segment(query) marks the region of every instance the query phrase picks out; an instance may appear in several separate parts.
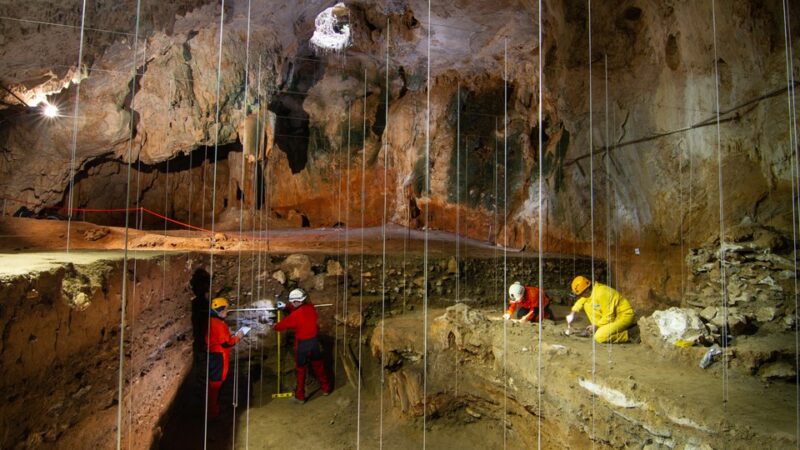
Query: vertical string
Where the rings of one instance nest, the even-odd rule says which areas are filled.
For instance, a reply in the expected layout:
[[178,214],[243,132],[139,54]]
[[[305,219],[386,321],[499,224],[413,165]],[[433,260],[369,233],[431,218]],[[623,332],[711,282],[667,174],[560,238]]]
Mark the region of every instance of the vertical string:
[[[266,271],[268,267],[267,260],[271,260],[269,255],[270,249],[270,238],[271,194],[271,164],[269,158],[272,148],[267,148],[265,144],[265,150],[263,156],[262,170],[264,179],[261,185],[261,195],[263,203],[259,216],[259,223],[262,236],[258,257],[259,261],[259,274],[262,266],[262,264]],[[262,140],[268,117],[269,117],[267,108],[261,116]],[[258,285],[259,294],[263,289],[266,293],[266,285],[267,279],[265,276]],[[262,368],[264,364],[264,345],[261,345],[259,358]],[[259,76],[258,81],[260,87],[262,70],[259,66]],[[276,383],[276,392],[280,392],[282,387]],[[263,389],[263,377],[262,375],[260,389]],[[280,361],[280,367],[283,367],[283,361]]]
[[[336,145],[334,151],[334,160],[339,169],[338,186],[338,192],[336,196],[337,206],[337,218],[336,227],[341,227],[341,213],[342,209],[341,205],[342,189],[342,178],[341,145]],[[339,324],[334,319],[334,355],[333,359],[334,367],[334,379],[338,372],[339,342]],[[338,285],[336,286],[334,318],[339,316],[340,298],[340,290]],[[341,262],[341,237],[337,229],[336,240],[337,262]],[[343,133],[341,137],[343,141]],[[344,283],[346,285],[346,278]]]
[[343,291],[343,315],[344,319],[343,324],[343,352],[349,352],[351,351],[347,337],[347,325],[349,310],[349,294],[348,290],[349,278],[349,247],[350,211],[350,173],[351,151],[351,115],[352,104],[349,100],[348,105],[347,149],[346,156],[346,185],[345,208],[345,261]]
[[[791,166],[792,190],[792,224],[793,246],[795,310],[794,317],[796,325],[798,320],[798,289],[797,264],[798,250],[797,237],[800,217],[798,217],[797,203],[800,199],[800,167],[798,167],[798,138],[796,126],[796,115],[794,90],[793,47],[792,49],[790,18],[788,0],[784,0],[782,4],[783,10],[787,88],[787,104],[789,123],[789,145]],[[795,397],[796,405],[795,431],[797,440],[800,441],[800,386],[800,348],[800,334],[795,326],[795,357],[796,373],[795,377],[796,393]]]
[[[253,187],[252,192],[252,212],[251,216],[252,226],[251,225],[253,239],[257,239],[256,247],[251,253],[250,263],[251,265],[251,286],[250,291],[251,301],[256,300],[260,300],[260,297],[255,297],[256,291],[256,274],[255,269],[257,264],[256,257],[260,266],[260,249],[263,244],[263,240],[260,235],[256,234],[258,220],[261,216],[259,211],[262,209],[263,199],[262,191],[259,190],[259,185],[263,188],[264,180],[259,184],[259,169],[263,155],[265,151],[263,139],[264,131],[262,124],[262,103],[263,105],[261,77],[262,58],[259,54],[257,76],[257,85],[256,94],[258,107],[256,111],[256,140],[254,150],[254,162],[252,170],[252,183]],[[263,382],[264,378],[263,359],[263,352],[264,342],[260,342],[261,357],[259,360],[259,366],[261,369],[261,374],[259,378],[259,406],[263,406]],[[249,431],[246,440],[246,447],[249,447]],[[249,411],[248,409],[247,421],[247,425],[249,429]],[[259,266],[259,276],[261,274]]]
[[[256,237],[255,229],[256,225],[256,209],[259,208],[258,182],[258,171],[259,163],[264,147],[263,137],[264,133],[261,120],[261,110],[263,102],[261,87],[261,56],[259,54],[257,76],[256,103],[258,106],[256,113],[256,135],[255,144],[253,150],[254,161],[252,175],[252,180],[253,189],[251,217],[253,231],[251,236]],[[245,441],[245,450],[249,449],[249,434],[250,414],[251,390],[252,386],[251,381],[251,370],[252,342],[248,347],[247,399]],[[254,259],[257,253],[257,248],[255,252],[251,250],[250,265],[251,263],[251,278],[250,301],[261,299],[254,298],[255,288],[255,264]],[[259,379],[260,391],[263,387],[264,372],[263,365],[263,357],[257,362],[260,369]],[[260,349],[263,349],[266,339],[256,339],[259,345]],[[263,406],[263,399],[259,396],[259,406]],[[261,239],[258,240],[260,245]]]
[[[460,270],[461,266],[460,247],[460,218],[461,202],[460,193],[461,189],[460,178],[461,165],[460,158],[460,112],[461,108],[460,101],[460,78],[457,82],[456,98],[457,102],[456,109],[456,122],[457,127],[456,134],[456,281],[455,285],[456,295],[456,304],[460,303]],[[456,398],[458,397],[459,377],[459,356],[457,350],[455,353],[455,387],[454,394]]]
[[202,174],[201,178],[202,182],[202,186],[200,199],[201,203],[201,228],[205,228],[205,201],[206,185],[207,177],[208,155],[208,146],[204,144],[204,154],[202,162]]
[[[611,155],[609,150],[610,146],[609,124],[608,65],[607,52],[604,55],[604,87],[605,119],[604,123],[605,127],[604,146],[605,152],[604,156],[605,182],[606,224],[605,222],[606,234],[606,280],[609,286],[617,287],[612,282],[613,273],[617,273],[612,269],[611,246],[611,196],[610,161]],[[611,363],[613,342],[607,343],[608,355],[608,362]]]
[[[239,203],[239,238],[240,242],[238,250],[236,299],[240,307],[243,307],[241,292],[242,244],[243,231],[244,195],[246,171],[245,170],[247,158],[247,148],[243,146],[242,148],[240,180],[241,185]],[[244,91],[242,122],[247,126],[246,122],[249,114],[248,100],[249,92],[249,55],[251,24],[251,1],[248,0],[247,17],[247,28],[245,42],[245,58]],[[232,430],[232,448],[235,448],[236,442],[236,411],[238,406],[239,390],[239,346],[234,346],[234,357],[235,361],[233,374],[234,384]],[[249,394],[250,344],[248,342],[248,371],[247,375],[248,379],[248,384],[247,389]],[[241,328],[240,315],[237,315],[237,329]],[[249,420],[245,425],[249,432]],[[252,143],[249,139],[246,146],[250,146]],[[247,408],[247,413],[249,418],[249,408]]]
[[[135,124],[131,116],[129,142],[127,157],[126,196],[123,263],[122,274],[119,345],[118,378],[117,412],[116,425],[117,429],[116,438],[116,449],[120,450],[122,445],[122,417],[124,405],[124,385],[125,329],[128,294],[128,267],[130,202],[131,180],[131,163],[133,143],[133,134],[135,130]],[[135,80],[137,72],[138,33],[139,29],[141,0],[137,0],[136,16],[133,51],[132,79]],[[72,199],[74,183],[74,162],[77,134],[78,99],[76,95],[75,118],[75,125],[73,137],[73,158],[70,194],[70,218],[72,207]],[[134,112],[136,82],[132,82],[131,108]],[[83,6],[81,30],[81,50],[83,43],[83,33],[85,14],[85,0]],[[69,252],[69,224],[68,226],[67,240]],[[80,70],[80,56],[79,58],[79,72]],[[79,91],[80,84],[76,87]]]
[[723,376],[722,382],[723,408],[727,411],[728,389],[728,322],[726,264],[724,214],[724,201],[723,180],[720,117],[719,78],[717,48],[715,0],[711,0],[714,59],[715,87],[716,125],[716,136],[718,172],[719,216],[720,268],[721,301],[723,310],[722,343]]
[[[503,120],[504,124],[503,133],[503,148],[504,152],[503,169],[503,196],[504,200],[503,209],[503,282],[501,295],[505,302],[507,298],[507,249],[508,245],[507,236],[507,166],[508,162],[507,139],[507,124],[508,126],[507,113],[508,83],[507,52],[507,38],[504,39],[504,67],[503,71],[504,91],[504,96],[503,103],[504,107]],[[504,416],[504,449],[507,445],[508,424],[506,423],[508,414],[507,399],[507,329],[508,321],[504,321],[504,391],[505,389],[504,402],[505,407]],[[507,310],[504,303],[504,311]]]
[[365,222],[365,207],[366,187],[365,183],[366,171],[367,136],[366,131],[367,101],[367,69],[365,66],[364,71],[363,111],[362,140],[362,159],[361,182],[361,218],[360,229],[361,239],[360,264],[359,307],[359,314],[362,319],[359,322],[358,357],[358,381],[357,404],[357,437],[356,448],[360,448],[361,401],[362,355],[362,347],[363,303],[364,281]]
[[[74,195],[74,187],[76,170],[75,166],[76,162],[76,157],[80,95],[81,82],[77,81],[76,86],[75,105],[73,113],[73,129],[70,168],[69,194],[68,199],[67,217],[66,250],[68,254],[70,250],[70,237]],[[79,50],[77,68],[77,76],[79,80],[82,75],[82,61],[84,40],[86,9],[86,0],[82,0]],[[138,25],[139,15],[138,13],[139,3],[137,0],[137,11],[136,28],[134,36],[138,39]],[[134,51],[138,42],[134,41]],[[136,71],[135,64],[133,70],[135,75]],[[134,61],[136,57],[134,52]]]
[[431,37],[432,24],[431,9],[431,0],[428,0],[427,58],[426,95],[426,133],[425,156],[425,192],[426,200],[424,206],[424,245],[423,268],[424,275],[423,294],[423,375],[423,450],[426,447],[427,405],[428,341],[427,331],[428,327],[428,261],[429,227],[430,181],[430,127],[431,105]]
[[[137,174],[136,179],[135,200],[136,206],[134,216],[134,229],[139,222],[139,217],[142,212],[139,201],[140,191],[141,158],[137,160]],[[135,303],[137,298],[137,285],[136,281],[138,270],[138,251],[134,247],[133,252],[133,258],[132,290],[131,295]],[[129,388],[128,428],[132,430],[133,424],[133,402],[134,394],[133,392],[134,384],[132,383]],[[136,309],[135,306],[131,308],[131,315],[130,319],[131,327],[129,335],[130,342],[135,342],[135,335]],[[135,368],[132,363],[129,368],[129,376],[132,381],[135,374]],[[142,74],[136,68],[135,59],[134,55],[134,73],[136,77]],[[143,51],[143,61],[146,61],[146,41]],[[131,449],[133,445],[133,439],[128,439],[128,448]],[[133,355],[131,358],[133,363],[134,358]],[[128,202],[126,209],[130,206]],[[126,198],[130,199],[129,194]],[[132,102],[131,108],[134,106]]]
[[388,210],[388,156],[389,146],[388,142],[389,118],[389,56],[390,34],[390,22],[387,14],[386,37],[386,60],[385,89],[384,110],[385,126],[383,131],[384,135],[383,144],[384,144],[383,203],[382,230],[382,269],[381,282],[382,286],[381,291],[382,295],[381,306],[381,350],[380,390],[379,435],[379,448],[383,449],[383,417],[385,382],[385,318],[386,296],[386,226]]
[[[222,52],[222,45],[224,34],[225,0],[221,0],[219,30],[218,57],[216,89],[215,133],[214,154],[214,165],[212,183],[212,199],[211,222],[209,278],[209,301],[211,298],[211,294],[213,290],[214,272],[215,223],[216,203],[216,192],[217,170],[219,143],[220,113],[220,94],[221,74]],[[208,346],[207,345],[206,366],[206,391],[205,408],[203,449],[207,449],[208,425],[208,394],[209,366],[210,360]],[[209,307],[209,312],[207,326],[207,332],[210,332],[211,311]]]
[[542,446],[542,385],[542,350],[543,294],[544,290],[543,273],[543,203],[542,199],[544,186],[543,181],[544,176],[543,169],[543,93],[543,55],[542,48],[543,44],[542,35],[542,1],[538,0],[538,95],[539,99],[537,108],[538,122],[538,168],[539,172],[538,187],[538,209],[539,213],[538,234],[538,277],[540,285],[538,302],[539,308],[537,366],[537,449],[541,450]]
[[[593,168],[593,107],[592,84],[592,33],[591,10],[591,0],[587,0],[588,4],[588,51],[589,73],[588,85],[589,89],[589,127],[588,129],[590,173],[590,222],[591,244],[591,281],[593,287],[595,284],[595,273],[594,260],[595,256],[594,239],[594,191]],[[592,395],[592,409],[591,430],[592,448],[595,449],[595,397]],[[596,371],[596,341],[592,336],[592,382],[595,383]],[[595,308],[595,299],[592,295],[592,308],[593,312]]]

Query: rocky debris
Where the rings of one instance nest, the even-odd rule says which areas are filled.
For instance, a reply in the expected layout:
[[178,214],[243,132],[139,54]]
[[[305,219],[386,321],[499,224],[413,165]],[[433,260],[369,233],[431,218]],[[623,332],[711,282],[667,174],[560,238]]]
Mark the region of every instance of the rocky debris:
[[84,239],[88,241],[96,241],[102,239],[110,233],[110,229],[106,227],[94,227],[96,228],[91,228],[85,231],[83,235]]
[[[749,333],[762,326],[785,316],[793,303],[788,301],[793,288],[794,266],[787,238],[777,231],[745,220],[743,223],[728,230],[724,247],[725,261],[727,300],[729,308],[729,325],[733,334]],[[719,327],[723,321],[715,309],[720,309],[722,300],[719,239],[712,239],[699,248],[691,249],[685,260],[690,271],[689,286],[684,299],[685,304],[702,308],[704,319]],[[773,331],[778,328],[774,325],[769,325]]]
[[282,270],[278,270],[272,273],[272,278],[282,285],[285,285],[287,278],[285,272]]
[[710,332],[703,322],[699,313],[694,309],[672,307],[665,311],[656,311],[651,316],[657,325],[660,336],[664,341],[674,345],[679,342],[686,343],[693,345],[710,337]]
[[765,364],[758,371],[757,375],[764,380],[779,380],[795,382],[796,380],[797,373],[796,370],[796,365],[786,361],[778,361]]
[[447,267],[446,269],[448,274],[454,274],[458,273],[458,266],[457,261],[455,257],[451,257],[447,262]]
[[313,277],[313,289],[319,291],[324,290],[325,286],[325,274],[318,274]]
[[486,359],[490,356],[489,333],[490,322],[484,315],[462,303],[447,308],[445,314],[434,319],[431,325],[431,334],[437,337],[441,346],[445,348],[451,348]]
[[[754,330],[748,317],[743,314],[737,307],[729,307],[727,310],[727,325],[728,329],[727,333],[732,336],[736,336],[746,334],[751,334]],[[723,327],[726,322],[723,308],[717,307],[707,307],[714,310],[714,314],[708,313],[711,318],[708,322],[712,325],[715,332],[720,333]]]
[[326,263],[326,276],[342,276],[344,273],[343,268],[341,264],[338,260],[334,259],[329,259]]
[[362,314],[356,311],[347,313],[346,318],[341,314],[337,314],[333,317],[337,322],[351,328],[357,328],[363,325],[364,321],[364,318]]
[[280,268],[286,273],[289,280],[301,283],[305,282],[314,276],[311,259],[307,255],[301,254],[291,254],[280,264]]

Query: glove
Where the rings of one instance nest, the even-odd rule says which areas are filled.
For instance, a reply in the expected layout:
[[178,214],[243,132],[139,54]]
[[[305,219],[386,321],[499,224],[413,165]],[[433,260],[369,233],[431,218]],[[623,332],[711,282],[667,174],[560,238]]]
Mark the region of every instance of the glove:
[[503,316],[504,321],[505,320],[509,320],[510,319],[510,315],[509,313],[505,313]]
[[575,314],[576,313],[572,312],[566,316],[566,320],[567,324],[571,324],[574,320],[575,316]]
[[284,302],[280,301],[278,301],[276,305],[277,309],[279,309],[281,310],[286,308],[286,304]]

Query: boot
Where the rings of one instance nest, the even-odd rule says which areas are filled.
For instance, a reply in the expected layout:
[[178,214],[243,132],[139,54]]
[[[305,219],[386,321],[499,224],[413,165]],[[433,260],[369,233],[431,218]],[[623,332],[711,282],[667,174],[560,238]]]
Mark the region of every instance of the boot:
[[208,406],[208,411],[207,415],[209,419],[213,419],[217,418],[220,414],[219,397],[219,393],[221,389],[222,381],[209,381],[208,386],[208,400],[207,398]]
[[295,392],[295,398],[297,401],[304,402],[305,400],[305,385],[307,369],[307,366],[296,367],[296,380],[297,384]]
[[320,383],[323,394],[326,395],[330,394],[332,390],[331,386],[324,368],[324,364],[322,359],[318,360],[311,361],[311,366],[315,376]]

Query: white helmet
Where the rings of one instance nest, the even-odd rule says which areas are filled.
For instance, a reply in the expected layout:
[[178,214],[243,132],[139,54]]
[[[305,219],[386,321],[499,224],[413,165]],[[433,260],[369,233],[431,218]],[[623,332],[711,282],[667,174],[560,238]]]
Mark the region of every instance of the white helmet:
[[525,291],[523,285],[518,281],[514,283],[509,287],[509,295],[513,301],[518,301],[522,300]]
[[307,297],[307,294],[301,289],[295,289],[291,291],[289,295],[288,300],[293,303],[301,303],[305,301]]

